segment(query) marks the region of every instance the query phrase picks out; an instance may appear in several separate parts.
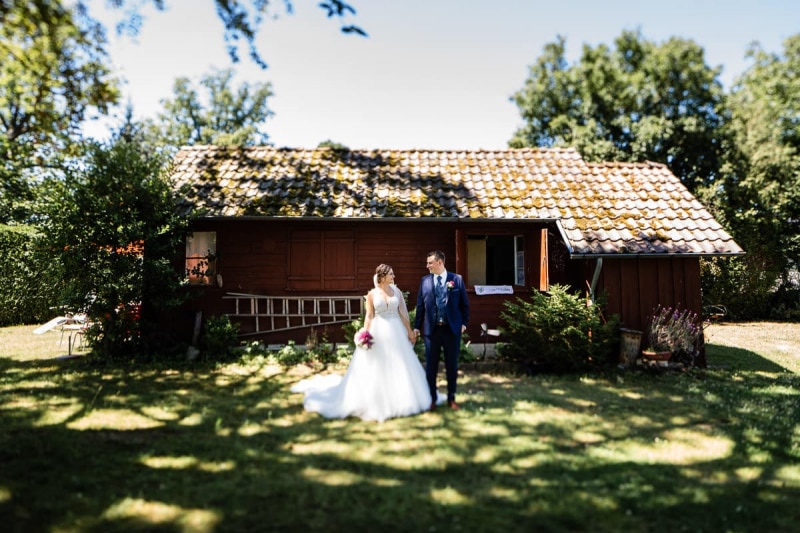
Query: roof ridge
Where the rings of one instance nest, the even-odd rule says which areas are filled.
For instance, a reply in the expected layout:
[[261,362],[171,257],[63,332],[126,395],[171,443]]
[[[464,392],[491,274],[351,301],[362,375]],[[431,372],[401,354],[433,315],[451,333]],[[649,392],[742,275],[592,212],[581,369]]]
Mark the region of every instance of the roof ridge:
[[454,148],[450,149],[428,148],[340,148],[328,146],[316,147],[295,147],[263,145],[238,146],[226,145],[183,145],[178,150],[262,150],[285,151],[338,151],[361,152],[388,152],[405,153],[410,152],[447,153],[462,152],[481,153],[556,152],[570,152],[579,153],[575,147],[533,147],[488,149],[480,148]]
[[655,167],[668,169],[667,165],[663,163],[647,160],[639,162],[611,161],[593,162],[587,162],[587,165],[591,166],[609,168],[651,168]]

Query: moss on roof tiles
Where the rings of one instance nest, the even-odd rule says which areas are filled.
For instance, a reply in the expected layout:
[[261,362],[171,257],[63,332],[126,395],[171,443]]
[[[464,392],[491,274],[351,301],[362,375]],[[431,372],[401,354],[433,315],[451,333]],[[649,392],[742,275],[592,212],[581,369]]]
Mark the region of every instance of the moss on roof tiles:
[[[186,192],[182,206],[210,216],[278,216],[383,218],[449,217],[510,220],[560,217],[565,227],[579,228],[569,242],[575,251],[636,249],[636,242],[622,242],[622,231],[637,235],[642,249],[652,249],[643,234],[647,233],[669,244],[670,220],[685,219],[696,221],[691,226],[698,239],[694,251],[704,251],[721,243],[734,243],[724,251],[740,251],[730,237],[664,165],[652,163],[586,163],[572,148],[501,150],[335,150],[328,148],[305,150],[266,147],[236,148],[199,146],[183,148],[176,157],[175,186]],[[604,221],[615,237],[609,241],[607,233],[591,231]],[[709,226],[710,236],[699,230],[702,221],[712,221],[701,226]]]

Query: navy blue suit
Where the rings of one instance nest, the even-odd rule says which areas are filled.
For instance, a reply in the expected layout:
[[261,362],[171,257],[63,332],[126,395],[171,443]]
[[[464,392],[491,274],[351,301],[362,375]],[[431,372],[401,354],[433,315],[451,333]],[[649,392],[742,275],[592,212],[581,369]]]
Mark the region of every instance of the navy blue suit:
[[455,401],[458,360],[460,350],[462,325],[467,325],[469,317],[469,304],[465,285],[461,276],[447,271],[446,278],[443,282],[445,303],[442,324],[438,323],[436,296],[434,286],[436,275],[428,274],[422,278],[418,294],[414,327],[422,333],[425,348],[426,374],[433,401],[437,401],[436,380],[438,372],[440,355],[443,351],[444,356],[447,384],[447,401]]

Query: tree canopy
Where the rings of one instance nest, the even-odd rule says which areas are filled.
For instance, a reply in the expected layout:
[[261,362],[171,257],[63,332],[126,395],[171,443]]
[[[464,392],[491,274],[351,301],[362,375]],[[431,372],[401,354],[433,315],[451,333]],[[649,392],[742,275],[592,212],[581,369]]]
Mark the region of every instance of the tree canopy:
[[136,135],[126,133],[105,144],[91,143],[81,165],[68,171],[65,179],[52,183],[42,227],[50,247],[54,250],[53,259],[65,274],[62,301],[74,310],[85,310],[94,326],[88,333],[93,352],[101,356],[118,357],[139,354],[149,348],[159,354],[167,347],[150,345],[158,333],[157,323],[161,313],[181,303],[180,287],[185,274],[175,268],[176,252],[180,250],[186,221],[177,215],[175,193],[165,175],[161,158],[142,148]]
[[800,317],[800,154],[800,34],[785,40],[783,54],[766,53],[756,44],[746,54],[754,62],[726,95],[718,78],[721,69],[705,64],[703,49],[694,42],[673,37],[660,44],[647,41],[637,32],[623,32],[613,45],[584,46],[580,59],[572,65],[565,59],[565,38],[547,44],[520,90],[513,97],[525,122],[509,142],[511,146],[573,146],[588,160],[651,161],[666,163],[691,191],[710,207],[748,253],[744,259],[724,261],[713,259],[703,263],[703,292],[709,303],[727,303],[738,318]]
[[[87,0],[0,0],[0,55],[5,59],[0,65],[0,222],[29,220],[32,215],[38,174],[45,168],[58,168],[64,158],[71,157],[81,150],[81,127],[92,113],[105,114],[119,101],[118,82],[110,70],[105,27],[91,16],[91,2]],[[194,136],[225,144],[243,144],[266,141],[266,134],[257,126],[269,115],[265,98],[272,94],[268,84],[242,87],[237,93],[229,89],[225,74],[202,81],[214,94],[229,101],[215,100],[207,109],[222,112],[220,117],[208,115],[187,134],[188,116],[184,114],[165,127],[168,137],[194,143]],[[234,62],[238,61],[240,45],[248,45],[250,58],[265,69],[266,64],[254,43],[263,18],[276,15],[274,4],[266,0],[213,0],[212,4],[223,23],[228,52]],[[109,0],[110,5],[120,10],[121,18],[116,30],[135,34],[143,23],[142,8],[149,4],[160,10],[167,8],[171,0]],[[341,21],[342,32],[367,35],[361,28],[344,22],[356,9],[342,0],[324,0],[318,5],[330,18]],[[197,101],[186,79],[177,81],[175,100],[168,102],[166,111],[187,112],[196,108]],[[292,13],[293,1],[284,0],[285,13]],[[233,109],[238,103],[244,107],[237,111]]]
[[[185,145],[199,144],[245,146],[267,143],[268,137],[262,126],[271,114],[266,101],[273,95],[270,83],[244,83],[236,89],[231,87],[234,74],[232,69],[222,69],[202,77],[198,88],[187,78],[179,78],[174,82],[174,98],[162,100],[163,110],[155,119],[148,120],[146,128],[150,141],[170,151]],[[205,94],[201,94],[201,89],[205,90]]]
[[0,15],[0,54],[4,59],[0,64],[0,196],[0,220],[23,219],[29,214],[32,197],[30,174],[46,166],[55,166],[60,157],[67,155],[82,123],[93,109],[103,113],[118,100],[117,82],[107,65],[105,31],[96,22],[62,6],[60,2],[44,1],[5,0]]
[[783,54],[768,53],[755,43],[747,53],[753,64],[737,81],[727,101],[731,116],[725,127],[730,141],[726,148],[726,158],[719,177],[708,197],[721,217],[748,252],[744,269],[731,273],[720,267],[738,293],[760,286],[762,293],[771,293],[778,287],[776,296],[780,301],[762,300],[759,306],[764,314],[782,308],[793,308],[800,318],[794,287],[798,286],[800,267],[800,33],[785,40]]
[[[249,58],[260,66],[265,69],[267,65],[254,43],[264,17],[277,16],[269,0],[244,0],[240,1],[222,0],[212,0],[217,13],[224,26],[224,37],[229,55],[234,63],[240,60],[239,48],[243,42],[247,45]],[[125,15],[116,27],[118,31],[136,34],[143,23],[143,19],[140,9],[145,3],[150,3],[160,10],[164,10],[171,0],[108,0],[111,5],[124,11]],[[345,23],[347,16],[356,14],[355,8],[342,0],[320,0],[317,6],[327,13],[327,17],[342,21],[340,29],[343,33],[367,36],[366,32],[357,25]],[[293,0],[282,0],[287,14],[293,13]],[[82,10],[87,11],[86,0],[79,0],[78,4]]]
[[531,68],[524,86],[512,98],[519,108],[524,124],[514,135],[509,144],[513,147],[538,146],[569,146],[577,148],[587,160],[643,161],[649,160],[668,164],[675,174],[692,190],[714,178],[719,164],[720,150],[719,127],[721,123],[722,87],[718,79],[720,68],[712,68],[705,64],[703,49],[692,41],[673,37],[662,44],[647,41],[637,32],[625,31],[616,39],[614,49],[602,44],[596,47],[584,46],[579,62],[570,66],[565,57],[565,37],[544,46],[544,53]]

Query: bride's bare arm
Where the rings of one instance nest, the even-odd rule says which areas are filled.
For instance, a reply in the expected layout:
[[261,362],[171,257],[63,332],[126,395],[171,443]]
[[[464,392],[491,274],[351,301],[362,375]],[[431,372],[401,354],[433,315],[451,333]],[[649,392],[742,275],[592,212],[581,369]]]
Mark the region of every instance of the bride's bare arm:
[[395,293],[399,300],[399,315],[407,330],[408,339],[412,344],[416,342],[416,336],[414,332],[411,327],[409,315],[405,301],[401,290],[396,286],[394,286]]
[[372,294],[375,289],[371,289],[367,294],[366,299],[366,306],[364,328],[365,330],[369,331],[370,329],[371,322],[374,316],[374,306],[373,301]]

